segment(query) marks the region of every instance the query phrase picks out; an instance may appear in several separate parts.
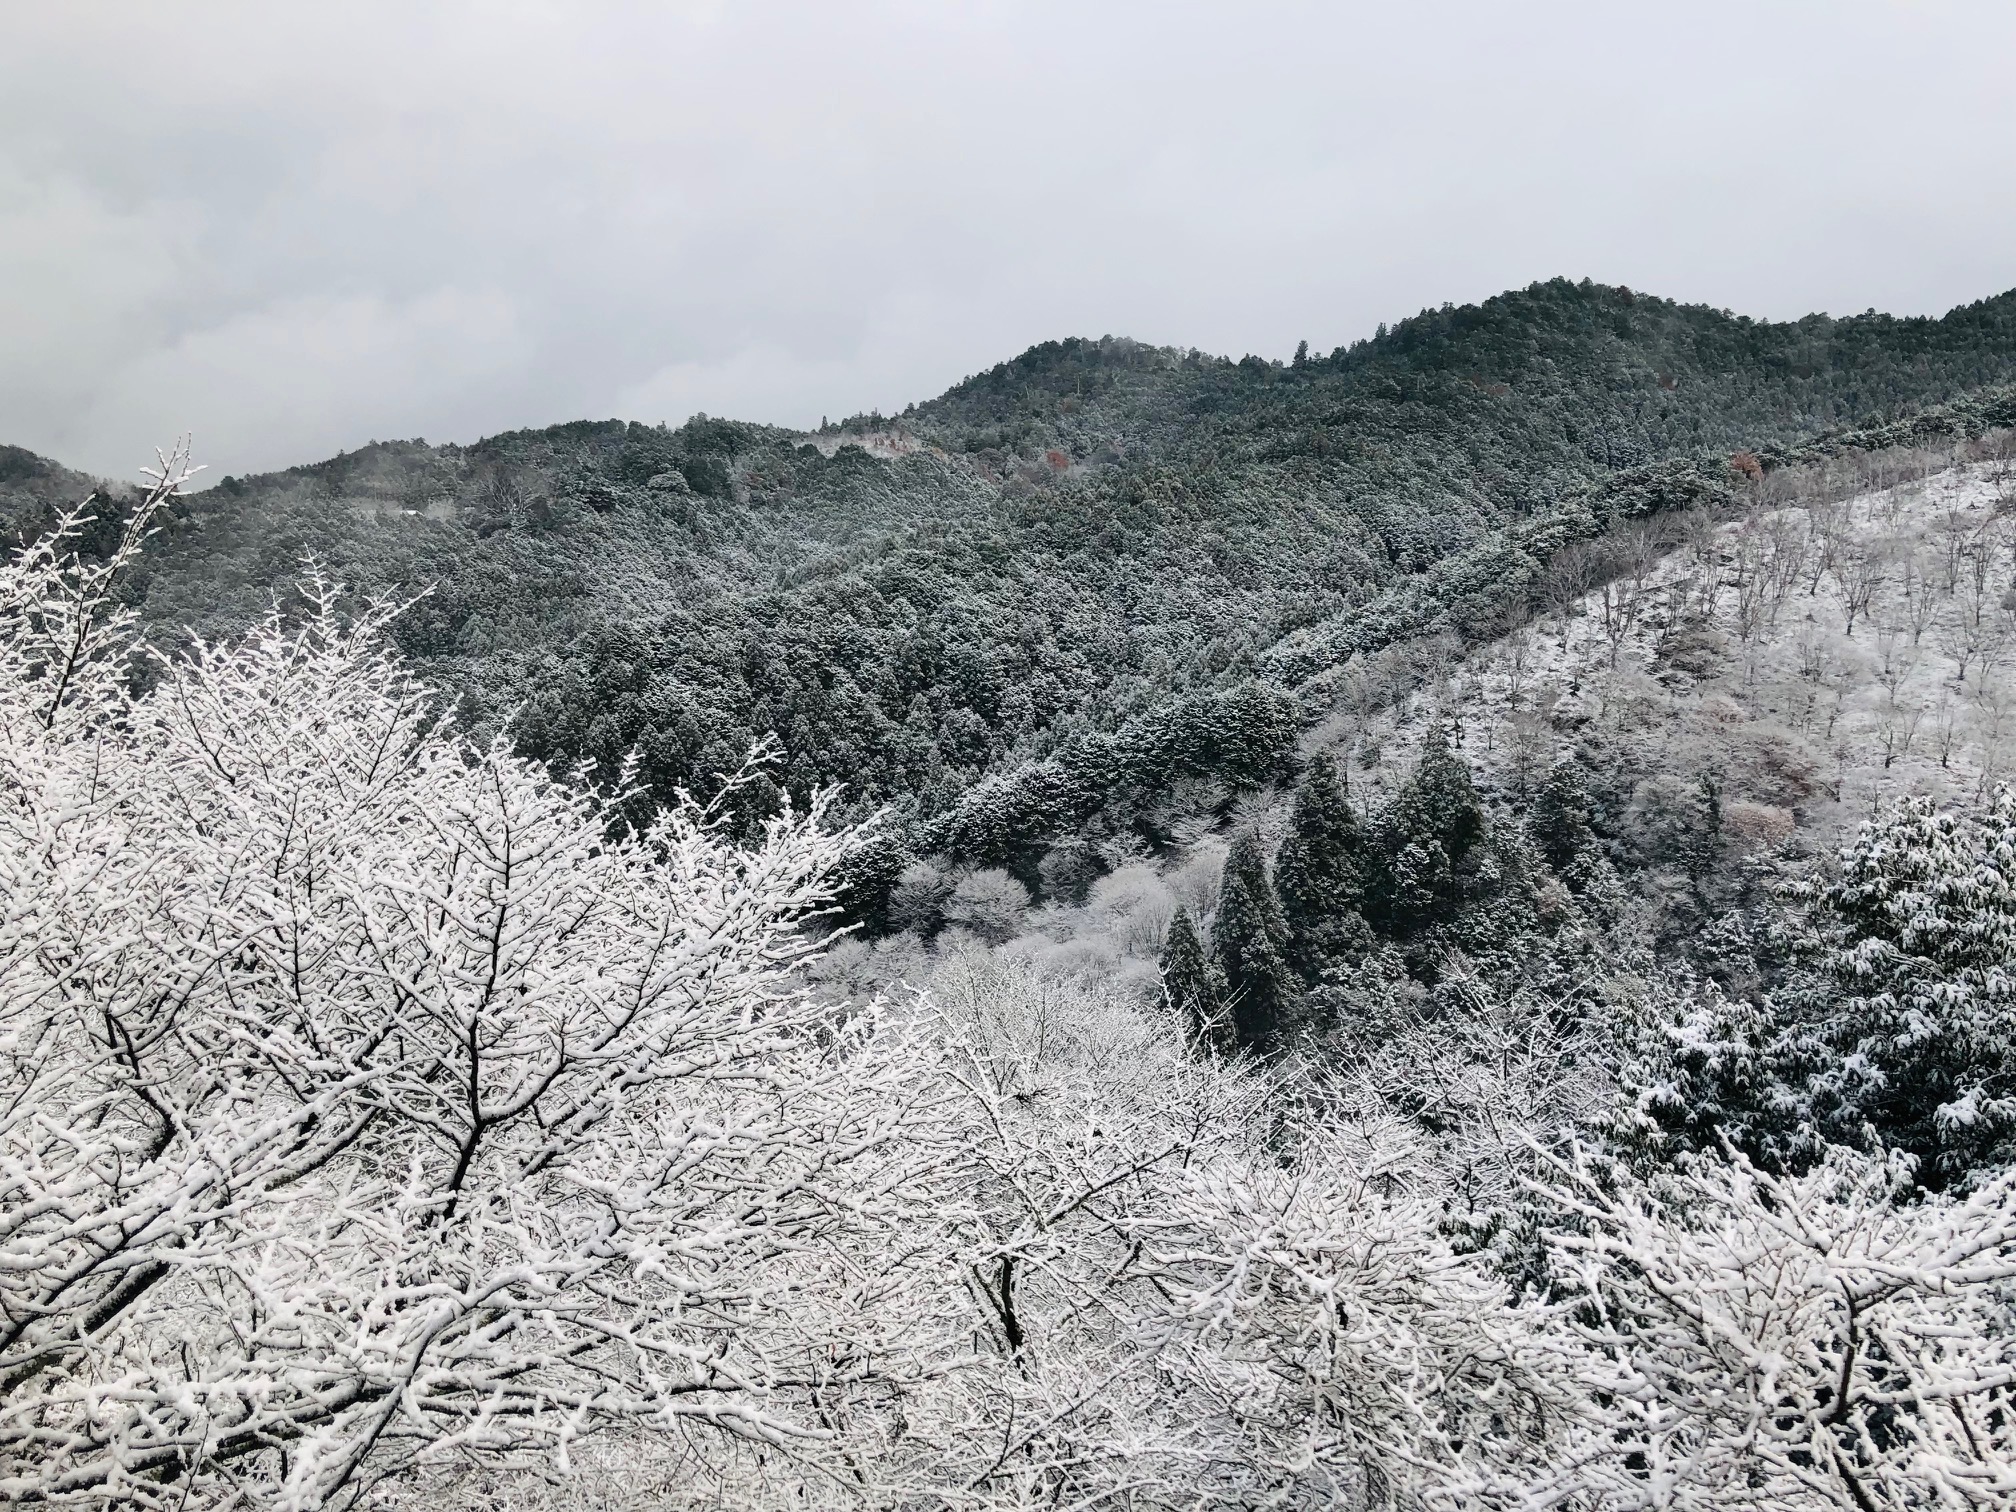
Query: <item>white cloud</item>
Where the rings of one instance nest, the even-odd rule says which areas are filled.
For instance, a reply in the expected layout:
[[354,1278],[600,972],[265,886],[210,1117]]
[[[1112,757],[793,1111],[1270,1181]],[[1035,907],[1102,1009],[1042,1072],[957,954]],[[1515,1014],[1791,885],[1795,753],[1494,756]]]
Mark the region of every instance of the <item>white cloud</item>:
[[172,343],[138,356],[109,372],[75,433],[80,451],[95,458],[126,454],[138,461],[179,433],[194,432],[200,457],[228,458],[235,470],[274,468],[325,456],[370,439],[404,438],[415,433],[415,414],[461,413],[472,424],[520,383],[535,354],[510,300],[498,291],[449,288],[397,303],[374,296],[311,296],[274,303],[186,333]]
[[918,373],[940,374],[933,392],[964,376],[958,340],[952,336],[957,312],[928,297],[900,296],[878,301],[859,313],[864,328],[856,342],[818,354],[765,338],[714,355],[671,362],[616,393],[614,414],[623,418],[677,425],[698,412],[804,429],[873,409],[891,413],[931,394],[917,390]]
[[159,327],[158,307],[173,299],[183,280],[188,249],[175,218],[150,207],[120,208],[74,178],[31,178],[0,163],[0,339],[0,414],[14,425],[84,403],[133,344],[144,342]]

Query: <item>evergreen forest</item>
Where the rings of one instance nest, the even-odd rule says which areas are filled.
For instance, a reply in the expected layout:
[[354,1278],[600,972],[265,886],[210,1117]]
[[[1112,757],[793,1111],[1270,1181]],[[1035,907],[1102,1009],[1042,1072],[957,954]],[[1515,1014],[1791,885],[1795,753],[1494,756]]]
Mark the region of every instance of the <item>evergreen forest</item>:
[[[1427,311],[1327,355],[1232,360],[1112,338],[1045,343],[897,416],[860,415],[808,435],[698,416],[675,428],[609,421],[498,435],[465,447],[393,440],[274,475],[224,478],[181,501],[125,590],[167,635],[240,633],[313,564],[357,598],[412,598],[391,633],[415,666],[454,693],[466,729],[505,732],[528,756],[612,774],[631,756],[651,802],[717,785],[758,741],[774,741],[778,758],[735,804],[752,821],[779,799],[838,784],[850,816],[891,807],[889,854],[863,862],[862,916],[876,923],[901,858],[935,853],[1008,869],[1040,892],[1042,860],[1059,842],[1130,835],[1160,847],[1186,782],[1249,790],[1290,775],[1311,679],[1356,654],[1447,630],[1484,639],[1531,613],[1560,549],[1629,519],[1726,501],[1746,479],[1728,460],[1773,467],[1806,447],[1866,444],[1886,426],[1975,433],[2005,418],[1992,390],[2016,378],[2016,293],[1922,320],[1870,315],[1771,324],[1614,287],[1557,280],[1465,307]],[[35,528],[88,483],[16,451],[0,460],[0,505],[17,530]]]

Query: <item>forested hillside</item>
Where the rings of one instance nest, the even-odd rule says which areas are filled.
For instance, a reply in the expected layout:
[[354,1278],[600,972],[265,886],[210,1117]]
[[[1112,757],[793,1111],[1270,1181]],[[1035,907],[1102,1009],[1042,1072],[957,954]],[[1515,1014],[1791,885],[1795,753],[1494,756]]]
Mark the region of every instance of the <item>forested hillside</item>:
[[590,422],[451,447],[404,441],[191,495],[181,455],[150,486],[63,513],[85,481],[25,452],[0,453],[0,506],[29,543],[0,566],[0,1231],[0,1500],[143,1508],[1097,1508],[1408,1507],[1791,1512],[2005,1506],[2016,1472],[2007,1291],[2016,1274],[2016,823],[2002,667],[2016,651],[2016,297],[1933,321],[1755,322],[1563,283],[1419,319],[1329,358],[1237,363],[1111,341],[1044,346],[915,410],[799,434],[698,417],[678,429]]
[[[2006,1507],[2016,1470],[2008,1287],[2016,1280],[2015,794],[1986,786],[1983,742],[1929,743],[1961,801],[1888,806],[1824,869],[1742,787],[1802,774],[1766,760],[1677,785],[1682,762],[1610,799],[1674,726],[1719,725],[1724,755],[1800,749],[1819,711],[1796,707],[1809,622],[1826,676],[1888,649],[1898,709],[1943,686],[1980,696],[2010,577],[2003,462],[1844,508],[1823,489],[1715,521],[1537,627],[1558,657],[1460,667],[1396,722],[1318,728],[1291,798],[1243,806],[1228,837],[1188,835],[1173,869],[1133,861],[1092,882],[1085,905],[1036,909],[1005,870],[971,869],[944,894],[906,873],[910,930],[838,947],[820,926],[853,842],[820,803],[738,843],[694,800],[626,825],[609,799],[435,718],[433,691],[325,586],[236,639],[133,675],[135,618],[115,592],[186,473],[177,456],[110,539],[87,508],[0,566],[0,1500],[158,1512],[569,1509],[1251,1512],[1408,1507],[1504,1512],[1885,1512]],[[920,993],[842,993],[843,974],[907,936]],[[1522,790],[1511,749],[1523,719],[1571,748]],[[1114,957],[1160,946],[1141,992]],[[1742,728],[1767,713],[1795,722],[1782,744]],[[1574,715],[1585,695],[1617,710],[1614,731]],[[1923,667],[1905,667],[1923,603]]]
[[1003,864],[1040,889],[1043,861],[1061,838],[1162,844],[1189,782],[1251,786],[1285,773],[1307,712],[1295,689],[1353,652],[1434,628],[1457,604],[1482,631],[1525,609],[1519,595],[1562,544],[1620,518],[1717,498],[1745,481],[1726,461],[1739,450],[1770,460],[1821,431],[1963,404],[1935,427],[1977,431],[1995,418],[1963,397],[2016,376],[2016,294],[1930,320],[1867,316],[1771,324],[1585,282],[1553,281],[1473,306],[1430,311],[1328,356],[1234,361],[1114,339],[1045,344],[897,417],[866,416],[807,435],[701,417],[675,429],[596,421],[497,436],[468,447],[392,441],[280,474],[224,480],[186,501],[134,580],[148,623],[217,633],[248,625],[312,558],[356,596],[426,593],[394,626],[400,648],[458,694],[472,729],[507,726],[528,754],[613,768],[633,750],[650,794],[707,788],[759,739],[776,737],[780,761],[737,801],[751,817],[790,791],[843,782],[852,813],[895,804],[894,840],[863,905],[872,911],[906,851]]
[[977,938],[1038,971],[1167,1003],[1194,1041],[1223,1053],[1302,1054],[1326,1077],[1361,1075],[1431,1135],[1492,1115],[1470,1099],[1482,1064],[1531,1063],[1521,1105],[1544,1124],[1601,1122],[1591,1084],[1636,1089],[1635,1138],[1704,1146],[1727,1134],[1769,1161],[1811,1160],[1828,1143],[1906,1149],[1928,1185],[2000,1161],[2016,1111],[2008,1096],[2007,901],[2012,657],[2016,642],[2016,435],[2005,429],[1961,448],[1889,448],[1778,471],[1728,506],[1631,520],[1557,554],[1535,614],[1503,635],[1467,644],[1447,628],[1338,665],[1299,690],[1309,712],[1294,783],[1251,791],[1199,782],[1165,846],[1117,848],[1074,876],[1048,856],[1040,901],[1015,875],[940,855],[907,866],[891,898],[896,934],[838,945],[819,971],[858,993],[899,981],[925,981]]

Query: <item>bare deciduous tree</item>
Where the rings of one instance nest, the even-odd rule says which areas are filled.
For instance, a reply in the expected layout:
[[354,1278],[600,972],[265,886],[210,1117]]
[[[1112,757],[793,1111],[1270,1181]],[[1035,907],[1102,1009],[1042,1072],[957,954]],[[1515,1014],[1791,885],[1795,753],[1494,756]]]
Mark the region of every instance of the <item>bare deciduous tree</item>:
[[1893,563],[1890,554],[1883,545],[1869,541],[1842,540],[1834,551],[1831,569],[1840,590],[1845,619],[1845,633],[1852,637],[1857,619],[1864,616],[1878,593],[1889,580]]
[[1616,578],[1603,583],[1597,594],[1600,621],[1608,648],[1610,668],[1615,671],[1623,643],[1637,624],[1642,601],[1639,587],[1628,579]]

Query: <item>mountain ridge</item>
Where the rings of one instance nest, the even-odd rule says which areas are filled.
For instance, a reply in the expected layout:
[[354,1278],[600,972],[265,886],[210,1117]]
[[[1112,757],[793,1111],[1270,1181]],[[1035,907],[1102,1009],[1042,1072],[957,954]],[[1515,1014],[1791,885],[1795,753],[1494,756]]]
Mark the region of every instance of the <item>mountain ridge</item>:
[[[396,625],[401,650],[453,692],[472,729],[508,729],[531,755],[613,770],[633,751],[648,794],[705,787],[762,737],[778,740],[777,788],[847,784],[860,814],[892,803],[910,846],[960,834],[983,782],[1026,767],[1034,783],[1075,751],[1135,752],[1024,833],[1009,812],[989,819],[989,856],[1032,878],[1060,826],[1136,832],[1150,843],[1166,783],[1209,774],[1256,782],[1292,758],[1286,691],[1368,643],[1349,627],[1414,598],[1387,630],[1424,634],[1457,608],[1479,627],[1508,612],[1549,552],[1610,519],[1710,503],[1743,483],[1732,453],[1780,466],[1826,431],[1870,437],[1917,413],[1963,429],[1993,421],[1965,396],[2016,379],[2016,291],[1932,317],[1857,316],[1768,323],[1607,286],[1556,279],[1472,305],[1429,310],[1325,356],[1234,360],[1111,337],[1042,343],[894,417],[869,413],[807,433],[698,415],[677,428],[584,420],[448,446],[388,441],[274,474],[228,478],[184,500],[132,587],[156,630],[242,631],[313,560],[361,596],[425,594]],[[16,489],[2,501],[17,529],[48,502]],[[749,822],[779,797],[759,783],[745,795]]]

